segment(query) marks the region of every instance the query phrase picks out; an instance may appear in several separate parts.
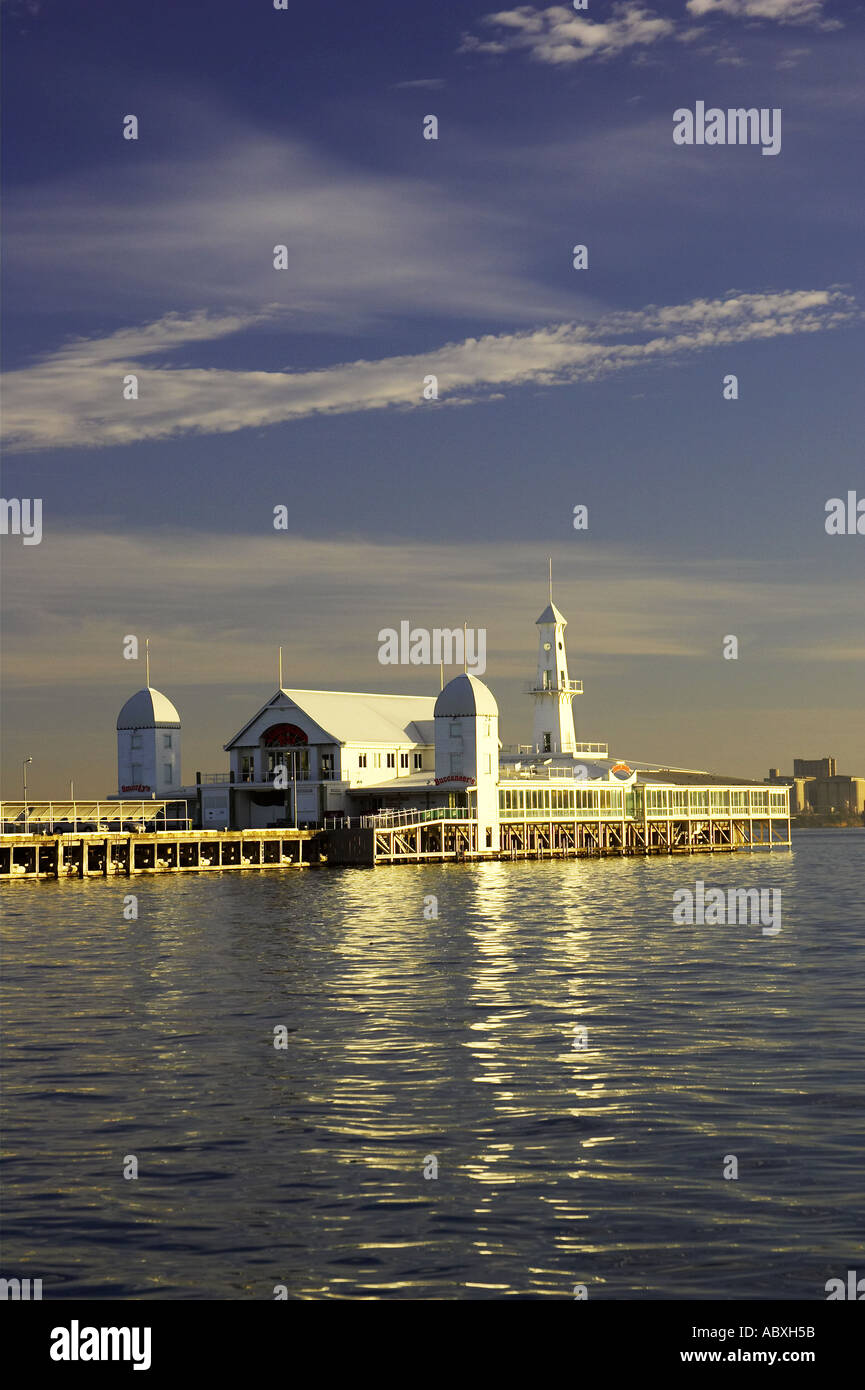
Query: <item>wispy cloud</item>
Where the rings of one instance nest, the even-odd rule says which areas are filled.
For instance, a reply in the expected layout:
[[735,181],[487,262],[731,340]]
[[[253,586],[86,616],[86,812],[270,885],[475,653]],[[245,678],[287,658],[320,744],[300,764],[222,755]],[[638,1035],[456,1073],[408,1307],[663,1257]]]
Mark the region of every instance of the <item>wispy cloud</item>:
[[[544,598],[545,551],[531,541],[502,547],[497,540],[413,543],[409,557],[405,544],[344,536],[321,539],[290,533],[220,534],[165,528],[143,536],[104,529],[48,533],[35,558],[21,547],[8,553],[7,681],[12,686],[56,685],[58,669],[73,684],[136,678],[119,656],[122,634],[149,631],[173,683],[237,682],[240,673],[261,671],[266,684],[274,643],[291,638],[292,681],[342,688],[351,669],[355,688],[403,678],[410,688],[422,688],[426,677],[414,669],[382,672],[377,662],[377,631],[406,617],[428,626],[488,625],[491,676],[522,679],[535,656],[533,624]],[[721,639],[731,629],[760,653],[760,660],[859,662],[865,657],[857,623],[862,598],[853,579],[779,576],[776,563],[755,559],[734,568],[725,557],[658,559],[636,546],[606,543],[591,552],[591,606],[576,601],[588,582],[568,547],[552,547],[558,604],[573,619],[572,657],[582,662],[635,657],[670,657],[720,661]]]
[[[535,61],[552,65],[568,65],[589,60],[606,61],[632,49],[637,58],[658,42],[674,38],[689,43],[708,32],[692,26],[687,17],[700,21],[713,16],[805,26],[828,30],[842,27],[839,20],[825,18],[824,0],[688,0],[681,20],[668,18],[634,0],[612,5],[609,18],[597,19],[561,4],[541,8],[525,5],[484,15],[479,22],[493,34],[489,38],[471,34],[464,35],[459,51],[500,55],[522,51]],[[728,50],[722,50],[718,61],[736,62]]]
[[843,27],[840,20],[827,18],[825,12],[825,0],[688,0],[687,9],[690,14],[697,18],[720,14],[740,19],[773,21],[782,24],[813,26],[827,30]]
[[[308,142],[259,129],[204,102],[193,110],[179,98],[167,98],[160,119],[175,119],[179,149],[144,141],[125,157],[49,181],[10,188],[5,211],[6,310],[114,314],[119,301],[143,317],[166,305],[187,310],[200,306],[248,309],[278,300],[296,332],[355,334],[401,318],[415,326],[419,317],[496,326],[537,323],[562,312],[562,290],[543,285],[532,268],[538,238],[531,207],[478,199],[476,184],[455,190],[451,166],[441,167],[423,136],[420,109],[414,129],[417,157],[405,172],[366,167],[362,148],[353,164]],[[578,313],[587,301],[577,289],[568,287],[565,313]],[[273,247],[287,247],[287,269],[275,270]]]
[[[839,289],[728,294],[725,298],[609,314],[593,323],[560,323],[532,331],[470,338],[423,353],[349,362],[307,372],[246,371],[169,365],[170,353],[183,345],[216,339],[275,317],[278,308],[243,316],[172,315],[138,329],[124,330],[104,338],[76,340],[31,366],[9,373],[5,379],[5,428],[9,447],[21,449],[115,445],[198,433],[221,434],[324,414],[396,407],[435,409],[444,401],[464,403],[503,389],[590,381],[615,371],[645,366],[725,345],[831,330],[862,316],[851,298]],[[122,379],[131,373],[139,378],[139,399],[126,401],[122,395]],[[423,399],[424,379],[436,376],[441,400],[436,404]]]

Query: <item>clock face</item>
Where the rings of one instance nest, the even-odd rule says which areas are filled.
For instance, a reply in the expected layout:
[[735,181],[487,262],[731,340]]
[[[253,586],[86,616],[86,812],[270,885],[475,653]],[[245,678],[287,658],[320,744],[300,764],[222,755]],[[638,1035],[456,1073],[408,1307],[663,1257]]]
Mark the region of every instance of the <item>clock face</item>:
[[544,644],[544,650],[548,652],[551,650],[551,645],[549,642],[545,643]]

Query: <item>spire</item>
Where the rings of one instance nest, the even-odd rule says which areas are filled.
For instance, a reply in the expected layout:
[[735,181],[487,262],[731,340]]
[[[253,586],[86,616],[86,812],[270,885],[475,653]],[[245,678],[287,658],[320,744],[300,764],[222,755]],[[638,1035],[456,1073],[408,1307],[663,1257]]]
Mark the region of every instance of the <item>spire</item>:
[[551,607],[553,603],[552,576],[552,558],[548,556],[549,564],[549,600]]

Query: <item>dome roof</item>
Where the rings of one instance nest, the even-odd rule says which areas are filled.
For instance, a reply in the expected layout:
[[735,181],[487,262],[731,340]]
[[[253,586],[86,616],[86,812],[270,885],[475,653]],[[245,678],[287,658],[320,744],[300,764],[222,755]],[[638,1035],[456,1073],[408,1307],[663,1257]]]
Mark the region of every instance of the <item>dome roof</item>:
[[451,680],[443,689],[437,698],[434,710],[435,717],[472,717],[479,715],[498,716],[498,706],[489,688],[476,677],[466,674],[460,674]]
[[180,728],[180,717],[174,705],[160,692],[152,688],[146,687],[136,693],[126,701],[117,719],[116,729],[130,729],[163,727]]

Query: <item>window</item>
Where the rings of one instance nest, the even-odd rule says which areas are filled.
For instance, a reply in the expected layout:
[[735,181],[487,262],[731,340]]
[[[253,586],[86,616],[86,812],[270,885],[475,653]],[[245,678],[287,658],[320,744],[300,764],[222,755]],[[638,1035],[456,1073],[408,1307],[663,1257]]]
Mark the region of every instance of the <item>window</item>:
[[359,754],[358,759],[358,765],[359,769],[365,769],[367,766],[367,754]]
[[255,780],[254,765],[254,755],[242,755],[240,762],[240,774],[242,782],[250,782]]
[[172,782],[172,767],[170,763],[165,763],[163,766],[163,779],[164,783],[169,784]]
[[131,738],[131,743],[130,745],[132,749],[140,749],[142,746],[142,737],[140,733],[133,732]]
[[423,757],[421,753],[414,753],[413,758],[413,765],[415,770],[419,770],[422,769],[423,763]]
[[408,770],[409,766],[409,753],[400,753],[400,769]]
[[373,766],[376,768],[381,768],[381,753],[377,753],[373,755]]
[[163,736],[164,749],[172,749],[172,734],[167,734]]
[[334,776],[334,754],[330,753],[321,753],[321,774],[322,780],[332,780]]
[[449,731],[450,737],[456,739],[461,739],[463,735],[462,732],[462,725],[458,722],[452,722]]
[[543,732],[543,752],[551,752],[551,732]]
[[386,756],[386,764],[387,768],[391,769],[395,768],[396,764],[396,757],[394,753],[388,753]]

